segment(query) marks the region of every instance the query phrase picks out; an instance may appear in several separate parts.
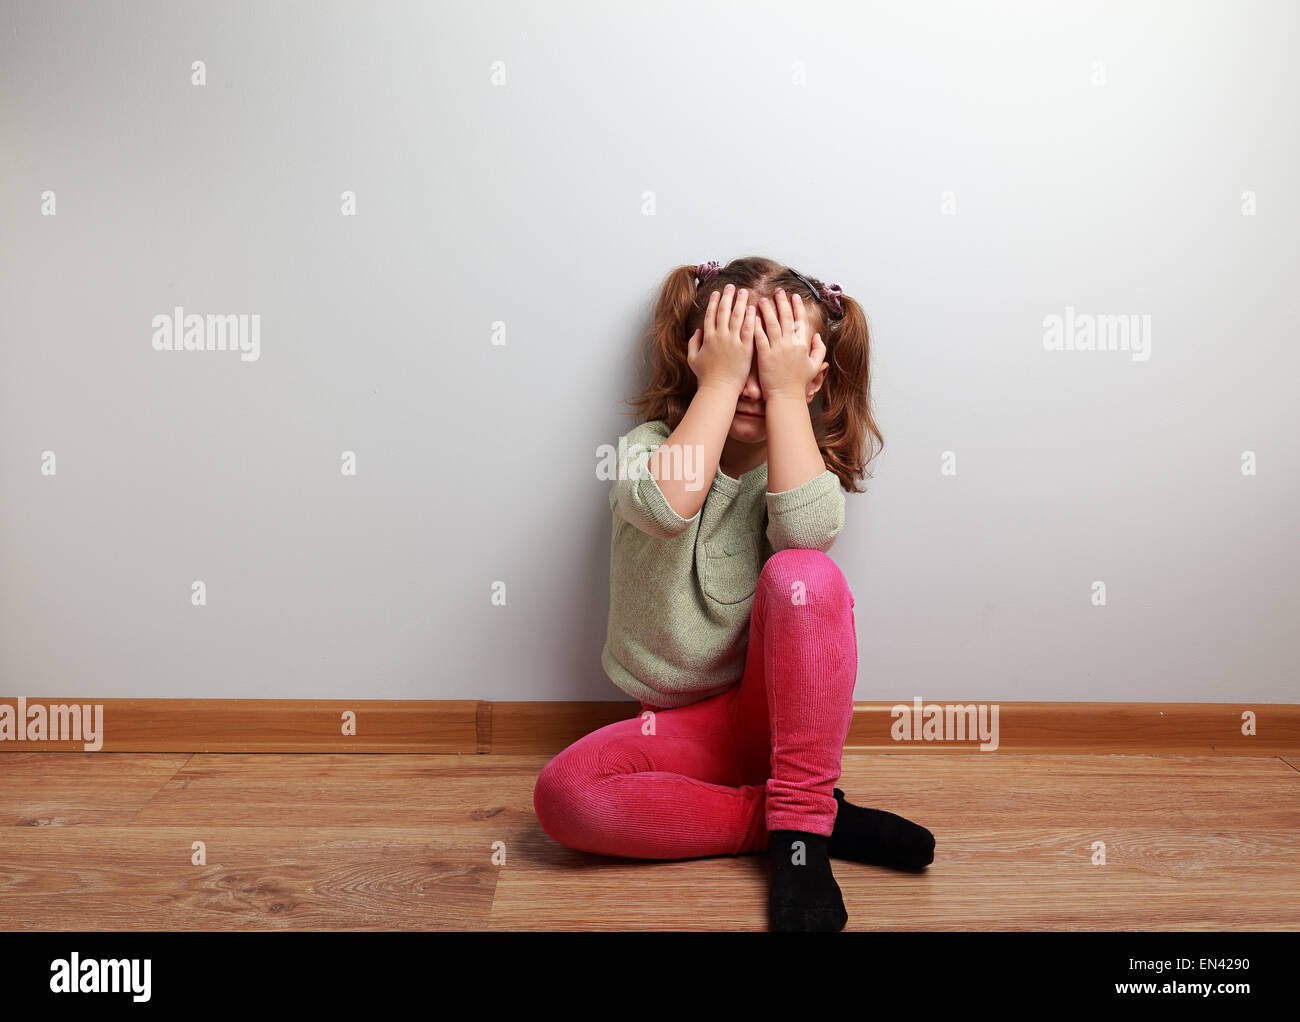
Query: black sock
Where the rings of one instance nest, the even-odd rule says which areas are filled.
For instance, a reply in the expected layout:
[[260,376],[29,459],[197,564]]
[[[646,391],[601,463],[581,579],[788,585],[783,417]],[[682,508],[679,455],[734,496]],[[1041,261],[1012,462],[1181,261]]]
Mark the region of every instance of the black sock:
[[769,851],[771,866],[770,923],[772,931],[809,931],[838,932],[846,925],[847,916],[840,889],[832,874],[827,849],[827,837],[797,830],[771,830]]
[[834,794],[838,804],[833,831],[827,842],[827,850],[830,857],[901,869],[919,869],[933,862],[935,841],[930,831],[903,817],[882,810],[860,807],[847,802],[843,791],[835,787]]

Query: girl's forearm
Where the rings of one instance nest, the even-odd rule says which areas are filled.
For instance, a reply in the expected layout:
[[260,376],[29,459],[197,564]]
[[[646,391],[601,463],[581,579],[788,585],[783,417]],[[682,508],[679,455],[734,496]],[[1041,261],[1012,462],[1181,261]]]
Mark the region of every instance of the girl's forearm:
[[684,519],[692,518],[702,506],[715,476],[735,412],[738,394],[722,388],[701,384],[679,425],[649,457],[648,467],[672,509]]
[[768,463],[768,492],[779,493],[795,489],[827,470],[816,441],[807,402],[796,397],[790,398],[772,396],[765,402]]

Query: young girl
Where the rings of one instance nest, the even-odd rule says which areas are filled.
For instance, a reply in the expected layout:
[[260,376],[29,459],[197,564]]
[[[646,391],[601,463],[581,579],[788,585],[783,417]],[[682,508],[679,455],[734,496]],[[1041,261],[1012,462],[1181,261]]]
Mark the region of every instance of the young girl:
[[869,333],[862,308],[835,284],[825,285],[766,258],[678,267],[663,284],[650,334],[654,365],[650,388],[634,403],[645,420],[620,439],[618,473],[609,493],[613,519],[608,636],[601,663],[612,682],[641,701],[642,714],[589,733],[546,764],[534,788],[535,811],[544,830],[563,845],[598,854],[656,860],[770,851],[772,930],[841,930],[848,918],[828,857],[917,869],[934,859],[931,832],[894,814],[853,805],[834,786],[851,717],[857,662],[854,598],[839,567],[825,554],[844,525],[844,489],[853,493],[883,441],[869,410]]

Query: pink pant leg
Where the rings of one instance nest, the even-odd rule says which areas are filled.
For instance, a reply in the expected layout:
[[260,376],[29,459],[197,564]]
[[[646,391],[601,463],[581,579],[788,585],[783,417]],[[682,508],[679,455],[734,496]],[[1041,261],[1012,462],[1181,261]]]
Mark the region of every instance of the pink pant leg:
[[544,831],[561,844],[591,853],[634,858],[673,859],[743,853],[766,837],[763,813],[765,770],[744,778],[735,754],[730,709],[737,687],[685,707],[658,710],[643,703],[641,716],[611,724],[578,740],[552,759],[540,773],[534,792],[534,808]]
[[828,555],[816,550],[789,549],[778,552],[765,563],[753,605],[746,673],[736,708],[736,731],[748,741],[765,740],[770,767],[766,788],[766,830],[789,829],[830,836],[838,808],[832,791],[841,774],[842,752],[851,721],[857,668],[857,646],[853,595],[840,569]]
[[754,598],[745,675],[734,688],[686,707],[654,710],[654,734],[640,716],[606,726],[574,743],[546,764],[535,787],[533,805],[545,832],[564,845],[599,854],[638,858],[671,859],[762,851],[768,847],[768,829],[794,829],[830,835],[837,809],[832,793],[850,720],[857,665],[852,593],[837,565],[818,551],[781,550],[765,563]]

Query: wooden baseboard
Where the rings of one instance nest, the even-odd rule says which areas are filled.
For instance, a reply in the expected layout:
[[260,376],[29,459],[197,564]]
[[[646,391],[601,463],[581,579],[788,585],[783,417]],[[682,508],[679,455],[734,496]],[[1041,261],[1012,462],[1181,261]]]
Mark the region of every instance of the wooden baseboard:
[[[164,699],[80,699],[47,697],[0,697],[0,753],[43,751],[278,753],[555,754],[590,731],[638,715],[637,702],[499,701]],[[954,704],[928,700],[919,714],[906,702],[913,719],[904,723],[892,703],[856,702],[845,753],[946,753],[1177,754],[1255,756],[1300,755],[1300,704],[1271,704],[1017,702],[981,705],[987,731],[991,733],[995,707],[997,743],[959,738],[953,729],[959,717],[981,709],[957,711]],[[14,740],[21,707],[30,730],[43,711],[46,722],[57,718],[60,733],[73,734],[73,740],[30,739]],[[88,748],[85,736],[69,727],[75,715],[93,726],[99,706],[98,748]],[[1246,715],[1253,715],[1254,735],[1242,733]],[[933,719],[928,738],[921,727],[926,718]],[[355,722],[354,733],[346,733],[347,720]],[[83,707],[80,715],[59,708]]]

